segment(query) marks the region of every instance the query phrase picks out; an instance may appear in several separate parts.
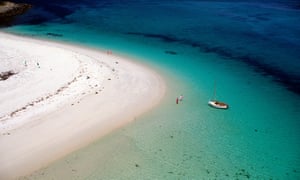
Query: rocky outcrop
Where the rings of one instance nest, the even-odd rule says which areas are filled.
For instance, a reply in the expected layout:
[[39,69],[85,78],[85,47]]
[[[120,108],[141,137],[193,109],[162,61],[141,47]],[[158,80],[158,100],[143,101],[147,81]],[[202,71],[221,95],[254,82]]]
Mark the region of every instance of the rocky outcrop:
[[32,7],[30,4],[20,3],[15,3],[7,1],[3,1],[5,2],[0,2],[0,26],[5,26],[10,25],[16,16],[23,14],[29,9]]

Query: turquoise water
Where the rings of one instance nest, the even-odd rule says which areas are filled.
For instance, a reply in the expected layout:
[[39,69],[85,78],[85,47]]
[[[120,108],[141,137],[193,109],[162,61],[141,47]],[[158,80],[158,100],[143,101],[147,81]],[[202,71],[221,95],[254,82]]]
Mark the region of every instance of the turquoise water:
[[[6,31],[37,37],[47,38],[111,50],[120,55],[132,58],[148,65],[160,73],[166,80],[168,88],[166,96],[158,107],[126,126],[113,132],[89,146],[74,153],[33,174],[30,178],[79,179],[300,179],[300,108],[296,105],[300,103],[299,88],[300,26],[296,23],[299,19],[299,10],[291,6],[292,2],[285,4],[279,3],[238,2],[166,1],[132,1],[124,3],[109,1],[83,2],[77,4],[67,3],[62,7],[71,10],[69,14],[42,15],[43,19],[37,20],[30,16],[19,21],[25,23],[6,28]],[[224,111],[211,108],[207,105],[208,99],[213,96],[214,81],[217,85],[217,97],[230,104],[230,109]],[[185,96],[183,103],[176,105],[175,98],[181,94]],[[31,15],[42,12],[31,11]]]

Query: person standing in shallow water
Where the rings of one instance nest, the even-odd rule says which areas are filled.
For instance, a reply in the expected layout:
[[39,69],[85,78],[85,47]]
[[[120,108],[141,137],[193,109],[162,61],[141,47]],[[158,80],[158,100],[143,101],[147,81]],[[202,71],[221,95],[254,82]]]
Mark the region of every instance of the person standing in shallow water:
[[179,97],[179,101],[182,101],[184,97],[185,96],[181,95]]
[[178,102],[181,101],[182,101],[184,97],[185,96],[181,95],[180,96],[176,98],[176,104],[180,103]]

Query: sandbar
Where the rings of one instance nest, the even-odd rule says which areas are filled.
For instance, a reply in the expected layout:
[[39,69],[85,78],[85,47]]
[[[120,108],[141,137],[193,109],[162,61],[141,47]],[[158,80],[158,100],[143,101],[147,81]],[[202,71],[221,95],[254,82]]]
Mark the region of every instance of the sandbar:
[[13,72],[0,81],[0,179],[13,179],[23,176],[48,165],[52,162],[61,158],[72,152],[81,148],[109,133],[115,129],[123,126],[158,105],[165,95],[166,87],[164,80],[158,73],[135,60],[129,60],[116,54],[111,51],[91,49],[79,46],[19,36],[0,32],[0,73]]

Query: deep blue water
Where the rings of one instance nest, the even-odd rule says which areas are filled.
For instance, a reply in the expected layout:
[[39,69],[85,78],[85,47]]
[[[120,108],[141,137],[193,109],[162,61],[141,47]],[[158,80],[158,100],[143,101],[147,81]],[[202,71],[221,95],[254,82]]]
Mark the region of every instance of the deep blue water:
[[[272,76],[274,80],[291,91],[300,94],[300,74],[298,69],[300,68],[300,26],[298,22],[300,21],[299,1],[187,1],[95,1],[85,0],[78,2],[69,0],[62,3],[59,1],[45,2],[37,1],[28,1],[35,5],[33,9],[26,15],[18,19],[17,23],[39,25],[44,25],[48,23],[73,24],[85,28],[89,28],[100,33],[106,33],[125,36],[129,40],[139,38],[163,41],[169,43],[176,43],[180,45],[186,45],[205,53],[211,53],[216,54],[227,61],[230,60],[243,62],[265,75]],[[57,33],[53,32],[44,32],[49,35],[64,35],[64,32]],[[79,14],[75,15],[77,11],[84,11]]]
[[[78,176],[84,179],[123,179],[145,179],[206,179],[300,179],[300,109],[298,105],[300,101],[300,1],[267,0],[263,1],[185,1],[166,0],[162,1],[135,0],[127,1],[118,0],[107,1],[83,0],[79,2],[70,0],[62,2],[57,0],[49,2],[33,1],[34,7],[25,15],[17,19],[13,26],[4,30],[25,35],[46,38],[114,50],[119,54],[131,57],[150,64],[168,80],[168,91],[162,105],[144,117],[88,147],[50,166],[45,172],[50,172],[49,179],[54,178],[53,174],[64,173],[56,169],[69,169],[63,163],[74,161],[73,167],[79,164],[87,164],[90,156],[96,159],[95,165],[81,171],[84,167],[77,168]],[[207,100],[211,95],[214,81],[218,84],[219,97],[229,103],[231,108],[227,111],[216,111],[207,106]],[[185,94],[185,101],[182,108],[174,107],[174,97],[181,93]],[[125,148],[121,151],[114,150],[119,142]],[[115,157],[116,161],[110,161],[105,157]],[[36,173],[37,178],[42,173]]]

